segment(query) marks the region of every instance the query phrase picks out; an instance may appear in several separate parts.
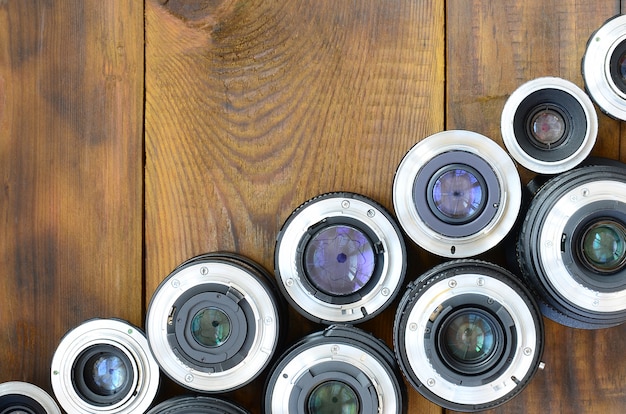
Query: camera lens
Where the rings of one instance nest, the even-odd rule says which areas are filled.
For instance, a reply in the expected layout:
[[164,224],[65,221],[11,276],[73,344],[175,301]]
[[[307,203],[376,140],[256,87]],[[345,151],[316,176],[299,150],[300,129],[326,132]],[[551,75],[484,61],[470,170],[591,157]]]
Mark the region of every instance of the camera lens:
[[438,133],[425,138],[407,152],[397,170],[393,186],[393,203],[400,224],[406,233],[415,243],[432,253],[446,257],[469,257],[485,252],[502,240],[515,223],[521,200],[521,188],[519,176],[513,162],[503,149],[487,137],[470,131],[455,130]]
[[151,404],[158,390],[159,382],[159,368],[149,350],[147,341],[143,333],[137,328],[124,321],[113,319],[93,319],[85,322],[67,333],[61,341],[55,352],[52,363],[52,387],[59,402],[66,411],[78,413],[131,413],[145,411]]
[[626,120],[626,16],[621,15],[613,18],[604,23],[589,39],[582,63],[582,73],[586,87],[591,97],[606,114],[616,119]]
[[586,165],[551,178],[537,190],[533,197],[520,230],[517,247],[519,266],[522,274],[544,302],[541,308],[545,315],[565,325],[591,329],[616,325],[626,321],[626,166],[613,161],[610,165],[602,165],[602,160],[595,160],[599,165]]
[[596,141],[598,122],[593,104],[584,91],[574,84],[561,78],[544,77],[529,81],[513,92],[507,101],[502,112],[501,130],[505,146],[513,158],[529,170],[542,174],[555,174],[569,170],[579,164],[589,155]]
[[150,410],[145,414],[196,414],[200,413],[213,414],[248,414],[248,411],[228,401],[214,397],[202,396],[183,396],[181,397],[175,397],[165,401]]
[[357,323],[371,318],[381,312],[392,302],[400,288],[406,268],[406,248],[399,228],[389,213],[377,203],[362,195],[345,192],[323,194],[306,202],[292,213],[283,226],[277,238],[275,254],[275,270],[279,285],[286,298],[295,309],[306,317],[316,322],[329,323]]
[[527,289],[511,273],[491,263],[467,259],[445,263],[430,270],[411,283],[400,302],[394,323],[394,346],[397,358],[408,382],[419,392],[431,401],[451,410],[464,411],[481,411],[503,404],[521,392],[538,369],[543,348],[544,334],[540,310]]
[[39,387],[29,383],[17,381],[0,383],[0,413],[5,414],[62,414],[52,397]]
[[406,412],[405,402],[406,397],[402,379],[392,352],[385,343],[362,330],[348,325],[332,325],[325,330],[308,335],[285,352],[274,367],[267,381],[265,393],[265,412],[274,414],[301,413],[317,414],[328,413],[348,413],[371,414],[383,412],[396,413]]
[[271,277],[262,267],[249,259],[233,253],[216,252],[195,257],[179,265],[158,287],[152,298],[147,312],[146,327],[150,347],[159,365],[168,376],[181,385],[192,390],[209,393],[230,391],[243,386],[257,377],[270,361],[278,344],[281,325],[280,301]]

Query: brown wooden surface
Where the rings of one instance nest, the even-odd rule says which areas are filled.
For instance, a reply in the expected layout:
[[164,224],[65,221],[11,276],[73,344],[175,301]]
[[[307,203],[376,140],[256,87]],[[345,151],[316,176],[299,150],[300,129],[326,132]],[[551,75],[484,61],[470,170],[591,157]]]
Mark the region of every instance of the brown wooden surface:
[[[17,379],[33,382],[49,391],[49,362],[62,334],[88,317],[117,316],[141,324],[147,303],[159,282],[179,263],[194,255],[215,250],[237,251],[272,269],[275,236],[286,218],[300,203],[322,192],[342,190],[363,193],[391,209],[391,186],[396,165],[414,142],[443,129],[471,129],[502,143],[499,131],[500,113],[508,95],[527,80],[546,75],[565,77],[581,86],[580,63],[588,36],[608,18],[620,12],[620,1],[460,0],[435,1],[367,0],[354,2],[301,0],[247,1],[176,0],[60,2],[0,1],[0,218],[3,233],[0,239],[0,382]],[[520,396],[492,413],[621,413],[626,404],[625,326],[601,331],[577,331],[546,321],[546,367]],[[600,115],[600,136],[593,154],[626,160],[620,133],[624,124]],[[228,396],[258,414],[264,377]],[[362,327],[391,342],[393,307]],[[439,261],[408,243],[413,254],[407,278],[412,279]],[[409,390],[409,413],[443,413],[442,409]],[[289,341],[318,328],[291,311]],[[166,380],[160,399],[185,391]],[[501,248],[483,256],[498,262]],[[521,170],[524,182],[533,176],[529,171]]]

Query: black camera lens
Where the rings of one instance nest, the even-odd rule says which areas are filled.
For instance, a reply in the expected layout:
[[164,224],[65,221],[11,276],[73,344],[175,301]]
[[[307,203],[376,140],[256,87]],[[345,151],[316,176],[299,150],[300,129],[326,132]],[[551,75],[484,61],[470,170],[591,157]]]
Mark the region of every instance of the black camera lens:
[[228,391],[241,387],[256,378],[269,363],[277,346],[282,329],[281,302],[271,276],[262,267],[251,260],[236,254],[220,252],[194,257],[177,267],[158,287],[152,298],[147,312],[146,327],[150,347],[159,365],[170,378],[186,388],[207,393]]
[[479,411],[489,409],[506,402],[521,392],[541,365],[540,359],[543,351],[544,333],[540,310],[526,287],[506,270],[490,263],[468,259],[449,262],[435,267],[410,284],[399,304],[394,324],[394,346],[397,358],[408,382],[426,398],[448,409],[460,411]]
[[52,397],[39,387],[29,383],[18,381],[0,383],[0,414],[62,414]]
[[335,192],[321,195],[306,202],[293,212],[283,226],[277,238],[275,254],[275,270],[280,288],[291,305],[304,316],[314,321],[324,323],[355,323],[365,321],[380,313],[392,302],[400,288],[406,269],[406,248],[399,228],[389,213],[381,205],[362,195],[345,192]]
[[591,97],[606,114],[616,119],[626,120],[626,16],[620,15],[610,19],[591,35],[582,62],[582,74],[585,82],[585,86]]
[[620,324],[626,320],[626,166],[615,161],[608,164],[597,158],[598,165],[585,165],[547,180],[534,194],[520,230],[517,246],[519,266],[522,274],[543,301],[542,308],[545,315],[565,325],[589,329],[606,327]]
[[405,155],[397,170],[393,187],[393,203],[400,224],[408,236],[418,245],[434,254],[446,257],[469,257],[485,252],[502,240],[515,223],[521,200],[521,186],[519,176],[513,162],[503,149],[487,137],[473,132],[456,130],[438,133],[419,142]]
[[196,414],[200,413],[211,414],[247,414],[249,412],[231,402],[218,398],[206,396],[182,396],[172,398],[161,403],[150,410],[145,414]]
[[589,155],[596,141],[598,125],[597,115],[592,102],[582,89],[564,79],[552,77],[544,77],[529,81],[521,86],[511,94],[502,111],[501,128],[504,143],[513,158],[525,167],[540,174],[556,174],[573,168],[584,160]]
[[67,333],[61,341],[53,357],[51,378],[53,390],[60,404],[66,411],[76,413],[126,413],[143,412],[150,406],[158,390],[159,382],[159,367],[150,352],[147,340],[142,331],[127,322],[115,319],[93,319],[85,322]]
[[279,414],[298,413],[348,413],[371,414],[383,412],[388,413],[399,413],[406,412],[405,402],[406,398],[402,378],[392,352],[385,343],[362,330],[348,325],[332,325],[325,330],[308,335],[285,352],[273,368],[267,382],[265,392],[265,413]]

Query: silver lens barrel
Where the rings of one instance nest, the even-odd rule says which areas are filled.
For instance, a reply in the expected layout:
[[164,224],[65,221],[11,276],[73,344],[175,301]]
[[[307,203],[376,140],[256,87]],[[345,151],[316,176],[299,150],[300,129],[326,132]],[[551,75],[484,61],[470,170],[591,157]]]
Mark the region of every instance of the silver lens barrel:
[[22,413],[29,414],[62,414],[56,403],[51,396],[42,389],[32,384],[19,381],[9,381],[11,382],[0,383],[0,413],[13,413],[18,414]]

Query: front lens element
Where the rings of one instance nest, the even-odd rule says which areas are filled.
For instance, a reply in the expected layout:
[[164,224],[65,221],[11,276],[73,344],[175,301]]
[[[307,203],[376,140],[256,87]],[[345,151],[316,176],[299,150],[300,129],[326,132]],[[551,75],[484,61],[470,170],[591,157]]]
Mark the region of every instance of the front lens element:
[[340,381],[328,381],[321,384],[312,391],[308,399],[308,414],[354,414],[359,413],[359,403],[357,394],[350,386]]
[[584,262],[593,270],[603,273],[607,273],[614,272],[622,268],[626,261],[626,229],[619,223],[612,221],[600,221],[590,226],[585,232],[582,237],[582,250]]
[[194,338],[200,345],[211,348],[219,347],[227,340],[230,335],[231,329],[231,322],[226,313],[216,307],[211,307],[199,311],[193,318],[191,324],[192,334]]
[[466,312],[454,317],[444,328],[445,346],[447,354],[457,361],[464,364],[477,364],[489,358],[495,348],[496,336],[494,327],[492,323],[486,316],[476,312]]
[[462,168],[457,168],[446,171],[437,178],[434,184],[432,192],[432,196],[434,204],[438,211],[448,218],[466,220],[470,219],[480,211],[484,197],[483,190],[481,183],[474,173]]
[[530,130],[533,138],[538,141],[539,144],[548,148],[560,141],[564,137],[566,126],[564,118],[556,110],[546,109],[535,114],[531,120]]
[[104,353],[99,355],[92,357],[90,361],[86,364],[84,372],[86,383],[93,392],[99,395],[104,396],[114,395],[124,387],[128,380],[128,368],[121,358],[111,353]]
[[353,294],[360,290],[372,278],[375,267],[375,258],[373,246],[368,237],[361,231],[354,227],[346,225],[334,225],[322,229],[313,236],[305,248],[304,261],[304,268],[313,286],[327,294],[340,296]]

